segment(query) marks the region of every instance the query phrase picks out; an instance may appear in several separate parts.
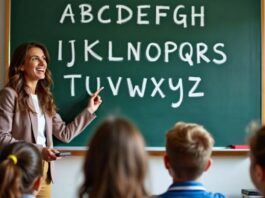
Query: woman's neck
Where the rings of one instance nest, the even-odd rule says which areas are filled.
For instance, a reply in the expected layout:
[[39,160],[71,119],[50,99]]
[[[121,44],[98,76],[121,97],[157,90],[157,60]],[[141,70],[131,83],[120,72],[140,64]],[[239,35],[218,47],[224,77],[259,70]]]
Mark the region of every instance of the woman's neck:
[[32,94],[36,94],[35,91],[36,93],[37,82],[27,82],[27,86],[29,87],[29,92]]

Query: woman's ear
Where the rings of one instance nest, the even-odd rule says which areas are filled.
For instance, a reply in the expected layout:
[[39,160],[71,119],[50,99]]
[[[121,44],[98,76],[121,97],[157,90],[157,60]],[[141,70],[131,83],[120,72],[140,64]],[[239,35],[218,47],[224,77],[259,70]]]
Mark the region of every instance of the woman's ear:
[[20,65],[20,71],[24,71],[24,65]]

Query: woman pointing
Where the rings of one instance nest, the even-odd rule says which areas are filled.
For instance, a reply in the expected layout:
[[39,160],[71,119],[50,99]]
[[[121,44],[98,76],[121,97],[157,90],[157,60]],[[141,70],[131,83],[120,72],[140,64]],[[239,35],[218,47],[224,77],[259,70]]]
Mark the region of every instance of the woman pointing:
[[32,42],[30,43],[25,43],[16,48],[12,56],[8,74],[9,79],[7,84],[0,93],[0,144],[7,144],[18,141],[25,141],[35,144],[39,149],[43,157],[44,175],[45,181],[43,182],[41,190],[38,197],[50,197],[51,193],[51,182],[54,178],[54,165],[52,161],[57,159],[55,153],[58,152],[53,147],[52,135],[64,142],[70,142],[76,136],[81,133],[86,126],[95,118],[94,114],[102,102],[101,97],[98,95],[103,88],[98,89],[89,99],[87,107],[67,125],[56,111],[56,106],[50,89],[52,82],[51,73],[48,66],[50,60],[48,50],[43,44]]

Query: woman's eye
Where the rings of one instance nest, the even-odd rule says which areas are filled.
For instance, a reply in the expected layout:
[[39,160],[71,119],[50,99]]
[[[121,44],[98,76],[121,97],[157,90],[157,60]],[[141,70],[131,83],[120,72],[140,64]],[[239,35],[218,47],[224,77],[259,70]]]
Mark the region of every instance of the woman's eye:
[[36,61],[40,59],[37,57],[32,57],[32,61]]

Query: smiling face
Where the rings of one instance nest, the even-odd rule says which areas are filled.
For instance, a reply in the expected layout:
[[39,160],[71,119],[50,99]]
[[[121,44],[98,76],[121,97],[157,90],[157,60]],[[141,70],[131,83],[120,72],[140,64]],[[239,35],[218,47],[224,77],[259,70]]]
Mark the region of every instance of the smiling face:
[[41,49],[37,47],[33,47],[28,50],[24,63],[21,67],[21,69],[24,75],[26,81],[28,85],[34,84],[36,85],[38,81],[45,78],[45,74],[47,67],[46,57],[42,49]]

